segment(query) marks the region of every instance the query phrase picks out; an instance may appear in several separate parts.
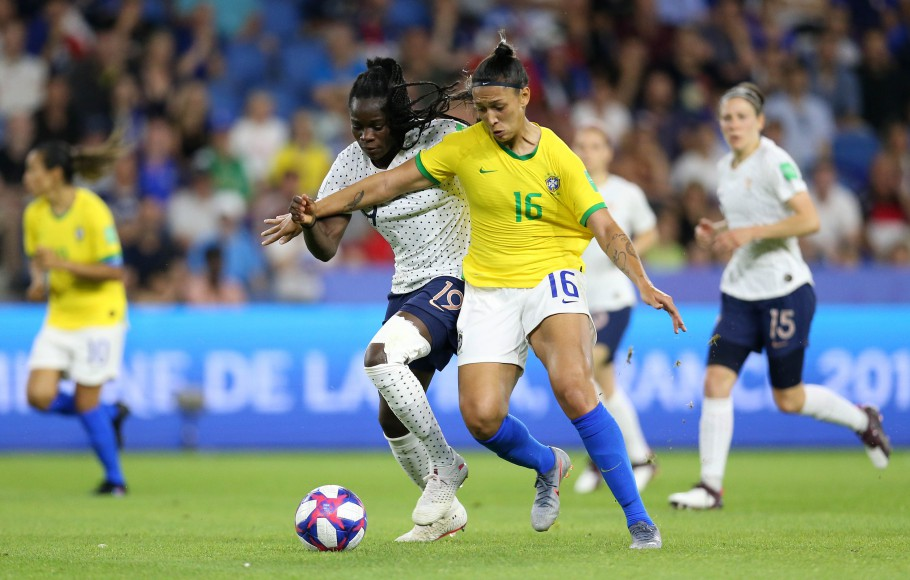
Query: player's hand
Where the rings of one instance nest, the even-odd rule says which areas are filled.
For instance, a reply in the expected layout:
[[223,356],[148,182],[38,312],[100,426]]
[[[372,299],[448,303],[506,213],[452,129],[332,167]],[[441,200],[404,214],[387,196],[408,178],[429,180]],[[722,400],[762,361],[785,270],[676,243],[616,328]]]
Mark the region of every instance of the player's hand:
[[294,222],[306,228],[311,227],[315,224],[315,201],[305,195],[298,195],[293,198],[289,208],[289,212]]
[[39,247],[36,251],[33,260],[36,266],[43,271],[48,271],[62,266],[63,260],[52,249],[44,247]]
[[714,242],[715,247],[723,251],[732,251],[751,242],[754,238],[754,234],[751,228],[739,228],[737,229],[728,230],[717,235]]
[[687,328],[673,301],[672,297],[653,286],[653,285],[649,284],[643,288],[639,288],[642,301],[656,309],[665,310],[670,316],[672,320],[674,333],[678,334],[680,330],[686,332]]
[[47,292],[47,288],[43,282],[32,282],[26,291],[26,296],[27,300],[35,302],[44,301]]
[[716,229],[714,226],[714,222],[706,218],[702,218],[695,228],[695,237],[697,242],[704,247],[710,246],[713,241],[716,234]]
[[264,238],[261,243],[262,246],[266,246],[278,241],[279,245],[285,244],[302,233],[303,229],[301,225],[294,222],[290,213],[271,218],[267,218],[262,221],[270,227],[259,234]]

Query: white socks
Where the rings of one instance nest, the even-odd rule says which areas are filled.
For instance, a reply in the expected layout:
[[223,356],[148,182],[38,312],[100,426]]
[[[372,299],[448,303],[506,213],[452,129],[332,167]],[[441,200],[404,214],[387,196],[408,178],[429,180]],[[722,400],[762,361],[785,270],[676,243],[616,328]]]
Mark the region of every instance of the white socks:
[[703,398],[699,430],[699,448],[701,464],[701,480],[710,487],[721,492],[727,458],[729,453],[733,431],[733,404],[732,397],[725,398]]
[[[446,442],[421,384],[405,364],[382,364],[365,368],[366,373],[396,416],[408,430],[422,442],[433,466],[451,466],[455,460],[454,452]],[[431,473],[429,469],[423,475]]]
[[411,432],[399,438],[386,438],[396,460],[407,475],[422,490],[426,485],[425,476],[430,473],[430,461],[428,452],[422,442]]
[[619,426],[626,444],[627,453],[632,464],[643,463],[647,461],[650,454],[650,449],[643,434],[636,409],[622,388],[615,387],[613,394],[608,400],[602,396],[601,401]]
[[805,384],[805,399],[803,407],[799,413],[819,420],[847,427],[855,432],[864,432],[868,426],[868,415],[858,407],[851,403],[835,392],[822,386]]

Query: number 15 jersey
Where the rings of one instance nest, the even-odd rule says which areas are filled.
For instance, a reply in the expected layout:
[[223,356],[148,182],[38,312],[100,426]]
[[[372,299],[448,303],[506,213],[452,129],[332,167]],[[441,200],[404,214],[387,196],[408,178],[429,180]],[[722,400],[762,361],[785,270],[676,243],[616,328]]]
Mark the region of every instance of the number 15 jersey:
[[417,165],[423,175],[435,183],[457,176],[465,192],[471,215],[471,241],[464,263],[464,277],[471,284],[478,287],[533,288],[548,274],[557,270],[584,268],[581,256],[593,235],[585,225],[591,214],[605,205],[580,160],[563,141],[547,128],[541,127],[541,137],[537,147],[528,155],[518,155],[498,143],[480,122],[469,128],[446,136],[441,143],[417,154]]

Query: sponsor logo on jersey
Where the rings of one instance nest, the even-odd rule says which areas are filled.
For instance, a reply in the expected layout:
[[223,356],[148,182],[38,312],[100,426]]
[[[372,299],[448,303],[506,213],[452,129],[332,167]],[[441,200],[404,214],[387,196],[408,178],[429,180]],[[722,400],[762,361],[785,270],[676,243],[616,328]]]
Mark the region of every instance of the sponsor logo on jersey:
[[479,171],[481,174],[485,174],[494,172],[499,171],[495,169],[493,170],[485,170],[482,166],[479,170]]

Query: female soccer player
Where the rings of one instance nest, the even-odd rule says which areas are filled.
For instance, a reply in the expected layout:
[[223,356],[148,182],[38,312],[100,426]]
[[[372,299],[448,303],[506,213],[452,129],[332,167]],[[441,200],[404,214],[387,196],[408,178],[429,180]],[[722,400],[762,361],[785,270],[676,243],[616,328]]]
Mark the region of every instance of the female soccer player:
[[593,327],[587,305],[581,255],[593,235],[620,270],[633,279],[644,302],[671,314],[674,330],[685,327],[670,297],[652,286],[630,240],[614,222],[577,156],[551,131],[529,121],[524,112],[530,98],[527,73],[511,46],[503,40],[477,67],[468,82],[479,124],[452,134],[394,170],[372,176],[317,202],[296,196],[290,209],[295,220],[308,224],[317,218],[374,206],[457,176],[471,208],[471,242],[464,263],[465,297],[458,323],[460,408],[466,425],[476,440],[506,460],[537,471],[536,494],[531,513],[532,527],[540,532],[549,529],[559,514],[559,485],[572,465],[565,451],[541,445],[509,410],[509,398],[524,368],[529,343],[546,368],[554,393],[624,510],[635,548],[660,548],[662,538],[640,499],[619,428],[597,399],[592,374]]
[[[30,259],[31,284],[27,291],[28,299],[38,301],[48,297],[48,309],[44,324],[34,342],[29,360],[27,398],[32,407],[45,412],[78,416],[105,471],[105,479],[95,492],[100,495],[123,496],[127,490],[118,455],[120,425],[128,412],[124,405],[99,405],[101,385],[116,377],[121,366],[126,328],[127,302],[123,283],[121,247],[110,209],[94,192],[73,185],[74,176],[98,177],[116,157],[118,148],[113,142],[91,153],[56,141],[40,145],[28,154],[24,178],[25,187],[37,198],[25,208],[23,223],[25,253]],[[75,394],[59,392],[59,382],[64,375],[76,383]]]
[[709,509],[722,507],[722,484],[733,431],[733,407],[731,392],[748,353],[766,350],[774,402],[782,412],[802,414],[849,428],[859,434],[875,467],[886,468],[891,446],[882,429],[881,418],[876,408],[866,405],[858,408],[830,389],[802,382],[803,361],[816,302],[811,272],[801,256],[796,238],[818,231],[819,221],[801,174],[791,157],[772,141],[762,136],[764,98],[757,86],[745,82],[724,93],[720,106],[720,126],[731,151],[718,162],[720,182],[718,195],[725,220],[715,224],[703,218],[695,230],[698,242],[734,252],[723,273],[721,314],[709,349],[699,435],[701,481],[691,490],[670,495],[669,503],[676,508]]
[[[456,181],[450,179],[411,195],[364,211],[371,224],[390,242],[395,255],[395,271],[386,316],[381,329],[371,341],[365,355],[365,371],[381,394],[379,421],[394,456],[406,473],[424,492],[414,512],[415,528],[397,539],[403,542],[432,541],[466,527],[467,513],[453,494],[467,476],[467,467],[461,456],[448,446],[425,394],[435,371],[444,369],[456,349],[456,322],[463,299],[462,263],[470,234],[469,214],[462,190]],[[317,196],[323,198],[363,178],[400,165],[465,125],[450,119],[439,118],[449,106],[446,92],[437,89],[434,100],[419,111],[410,100],[400,65],[391,58],[369,59],[368,69],[357,78],[348,97],[354,142],[338,155]],[[303,231],[306,244],[315,257],[326,261],[334,257],[351,215],[337,215],[303,228],[287,216],[264,220],[274,226],[263,232],[265,246],[279,239],[282,244]]]
[[[594,378],[598,388],[598,397],[616,421],[622,432],[638,490],[642,491],[655,474],[656,465],[641,428],[636,409],[624,391],[615,385],[614,360],[616,350],[629,324],[632,309],[636,301],[635,292],[630,282],[607,257],[596,242],[592,242],[582,255],[586,268],[588,287],[588,305],[591,311],[597,335],[593,352]],[[657,241],[656,218],[641,188],[619,176],[609,174],[609,167],[613,157],[613,151],[609,138],[603,129],[593,126],[579,128],[574,138],[573,149],[583,162],[615,221],[627,234],[632,236],[635,249],[641,255]],[[588,467],[576,480],[575,492],[588,493],[594,491],[603,481],[600,470],[594,462],[590,461]]]

